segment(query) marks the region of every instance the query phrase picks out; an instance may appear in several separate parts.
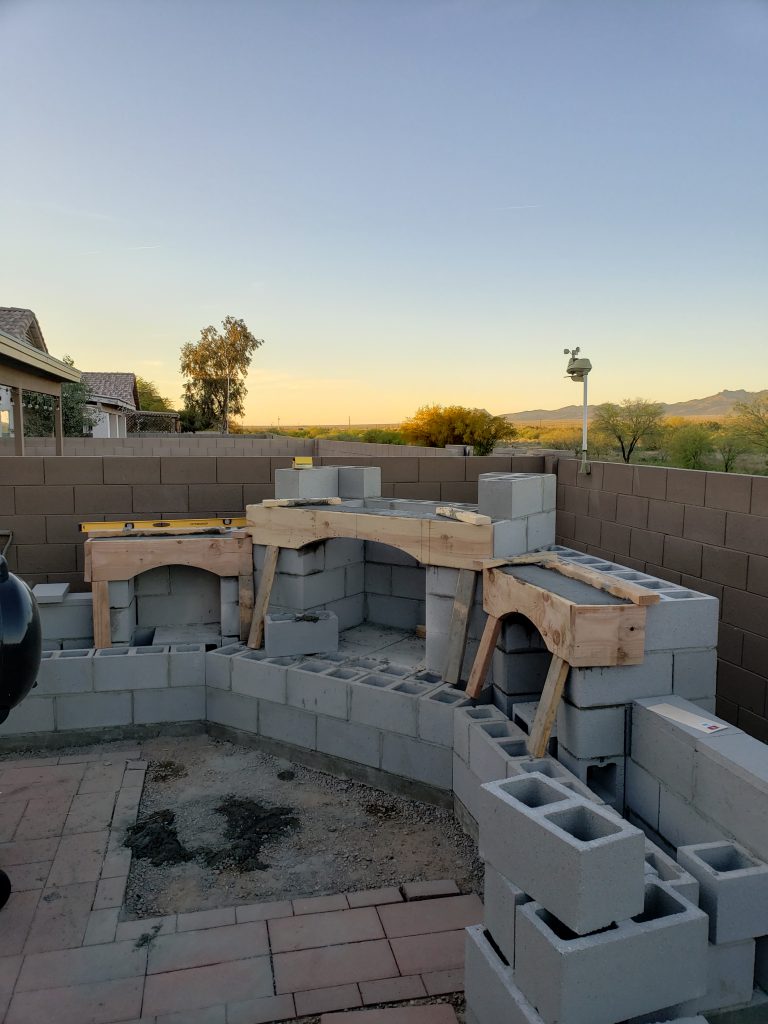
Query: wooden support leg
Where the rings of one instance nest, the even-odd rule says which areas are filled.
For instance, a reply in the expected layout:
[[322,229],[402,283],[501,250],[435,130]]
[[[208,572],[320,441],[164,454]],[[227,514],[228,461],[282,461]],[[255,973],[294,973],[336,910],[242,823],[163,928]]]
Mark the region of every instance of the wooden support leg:
[[570,665],[558,656],[553,655],[528,741],[528,750],[532,757],[540,758],[545,755],[558,706],[562,696]]
[[478,573],[470,569],[460,569],[453,608],[449,636],[449,641],[443,678],[446,683],[456,685],[459,681],[465,650],[470,618],[473,605]]
[[466,691],[468,697],[477,699],[482,691],[492,658],[501,627],[501,619],[489,615],[482,636],[471,672]]
[[248,648],[258,649],[262,646],[264,631],[264,620],[268,607],[280,550],[279,546],[268,546],[266,550],[264,564],[255,600],[253,617],[247,643]]
[[253,571],[239,575],[239,598],[240,626],[239,633],[241,641],[247,641],[252,621],[254,606],[254,590]]
[[97,649],[111,648],[111,627],[109,597],[109,583],[105,581],[94,581],[92,586],[94,645]]

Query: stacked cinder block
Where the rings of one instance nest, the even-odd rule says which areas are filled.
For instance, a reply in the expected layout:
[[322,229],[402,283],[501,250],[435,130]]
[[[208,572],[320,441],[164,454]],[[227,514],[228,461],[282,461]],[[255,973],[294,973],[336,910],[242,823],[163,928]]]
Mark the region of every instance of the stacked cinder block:
[[265,651],[269,657],[276,657],[333,652],[338,649],[339,626],[336,614],[325,610],[312,613],[268,613],[265,617],[264,627]]
[[[216,642],[222,636],[225,643],[239,638],[239,610],[236,579],[219,577],[194,567],[179,565],[171,565],[150,570],[129,581],[130,587],[135,587],[135,626],[139,632],[157,630],[159,637],[166,637],[165,642],[197,641]],[[112,588],[127,588],[127,584],[110,584],[110,603],[112,603]],[[113,643],[117,641],[113,611]],[[130,637],[122,642],[130,643]]]
[[477,1024],[495,1024],[503,1020],[532,1024],[613,1024],[703,995],[706,987],[707,916],[675,888],[646,873],[644,834],[610,810],[599,806],[539,772],[484,785],[479,807],[481,852],[487,863],[485,928],[468,928],[465,979],[468,1020]]
[[394,547],[376,542],[365,542],[364,559],[365,618],[371,622],[396,628],[412,630],[426,622],[425,598],[426,594],[426,571],[415,558]]
[[38,605],[41,624],[44,651],[88,648],[93,642],[93,628],[92,597],[90,593],[69,593],[69,584],[38,584],[32,589]]
[[494,554],[498,556],[511,556],[548,547],[555,542],[556,476],[547,474],[505,473],[485,473],[478,477],[478,512],[501,522],[494,530]]

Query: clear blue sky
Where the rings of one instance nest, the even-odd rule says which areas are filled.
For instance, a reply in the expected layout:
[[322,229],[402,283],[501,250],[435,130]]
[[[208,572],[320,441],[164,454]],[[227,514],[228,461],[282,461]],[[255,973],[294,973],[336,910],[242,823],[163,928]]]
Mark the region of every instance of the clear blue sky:
[[241,316],[266,343],[254,358],[246,422],[394,422],[426,402],[473,404],[498,412],[570,404],[581,391],[565,378],[562,348],[580,344],[595,364],[591,396],[596,402],[638,395],[671,402],[738,387],[768,388],[768,3],[761,0],[119,0],[0,0],[2,155],[0,162],[0,304],[34,308],[53,355],[71,354],[83,370],[135,370],[179,399],[178,348],[225,315]]

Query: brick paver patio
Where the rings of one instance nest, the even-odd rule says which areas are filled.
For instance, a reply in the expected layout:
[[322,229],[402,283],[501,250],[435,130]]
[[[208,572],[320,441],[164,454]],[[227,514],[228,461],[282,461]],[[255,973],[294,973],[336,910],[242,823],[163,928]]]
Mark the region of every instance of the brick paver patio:
[[11,877],[14,892],[0,915],[0,1020],[8,1024],[238,1024],[265,1024],[319,1013],[326,1024],[450,1024],[456,1017],[446,1005],[407,1007],[353,1014],[340,1011],[461,991],[463,987],[463,929],[482,920],[482,906],[477,896],[461,896],[451,880],[353,893],[223,908],[138,921],[120,919],[131,854],[122,844],[126,828],[136,820],[146,767],[139,749],[106,750],[94,754],[7,761],[0,764],[0,865]]

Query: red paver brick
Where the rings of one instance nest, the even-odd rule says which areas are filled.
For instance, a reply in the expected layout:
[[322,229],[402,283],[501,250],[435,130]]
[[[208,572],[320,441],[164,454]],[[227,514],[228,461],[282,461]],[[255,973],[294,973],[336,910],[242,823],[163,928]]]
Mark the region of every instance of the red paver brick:
[[277,953],[384,938],[384,933],[375,907],[338,911],[273,920],[268,923],[271,949],[273,953]]
[[433,996],[456,992],[460,992],[464,990],[464,972],[463,967],[451,970],[434,972],[423,975],[422,980],[430,996]]
[[388,938],[454,930],[481,923],[483,919],[483,906],[478,897],[473,894],[382,907],[378,908],[378,913]]
[[227,1004],[227,1024],[271,1024],[275,1021],[290,1019],[296,1016],[293,996],[288,994],[247,1001]]
[[364,1005],[369,1005],[377,1003],[403,1001],[409,999],[425,997],[427,992],[420,976],[416,975],[386,979],[378,981],[364,982],[359,985]]
[[[376,940],[273,955],[276,993],[304,991],[397,976],[399,972],[387,940]],[[457,965],[452,964],[439,965],[436,969]],[[418,970],[407,973],[422,973]]]
[[60,886],[84,882],[95,881],[99,879],[109,836],[107,831],[68,835],[62,838],[52,865],[49,881],[49,885]]
[[403,897],[399,889],[394,887],[388,887],[347,894],[347,899],[351,908],[355,908],[389,904],[402,902]]
[[179,932],[191,930],[196,930],[236,924],[235,908],[229,907],[195,912],[178,914],[176,927]]
[[414,882],[405,884],[402,888],[406,900],[419,900],[459,894],[459,888],[454,880],[447,879],[422,882]]
[[438,932],[426,935],[419,935],[393,939],[390,942],[400,973],[404,975],[417,974],[425,974],[463,967],[464,959],[464,930]]
[[95,883],[91,882],[59,887],[47,887],[41,894],[35,893],[21,895],[33,895],[39,899],[28,935],[24,951],[28,954],[80,946],[84,937],[96,889]]
[[69,787],[74,795],[85,770],[85,765],[63,765],[38,767],[31,765],[22,767],[5,769],[0,776],[0,787],[5,798],[14,800],[27,799],[43,796],[55,786]]
[[143,1007],[144,1016],[161,1015],[165,1013],[175,1013],[218,1005],[227,1001],[240,1002],[272,995],[272,977],[268,956],[147,976],[146,980]]
[[49,1021],[58,1024],[103,1024],[137,1018],[141,1011],[143,983],[142,977],[29,992],[16,992],[13,998],[4,1024],[42,1024]]
[[268,902],[236,907],[236,919],[238,923],[267,920],[275,918],[283,918],[292,916],[293,912],[291,900]]
[[340,986],[296,993],[294,997],[295,1001],[296,1013],[298,1017],[337,1010],[343,1010],[364,1005],[357,985]]
[[297,899],[292,901],[293,907],[294,915],[309,914],[348,909],[347,899],[343,894],[335,895]]
[[438,1004],[412,1007],[398,1007],[373,1010],[323,1014],[320,1019],[320,1024],[457,1024],[457,1017],[452,1007],[446,1004]]
[[178,934],[160,936],[152,942],[148,964],[148,974],[156,974],[265,955],[269,954],[266,923],[262,922],[254,922],[245,924],[226,926],[198,931],[188,931]]
[[28,891],[20,892],[12,891],[9,899],[2,911],[2,925],[0,929],[0,957],[15,955],[22,951],[33,919],[40,895],[40,891]]
[[144,975],[147,961],[147,947],[137,949],[133,942],[123,942],[26,955],[16,986],[16,992],[69,987]]

